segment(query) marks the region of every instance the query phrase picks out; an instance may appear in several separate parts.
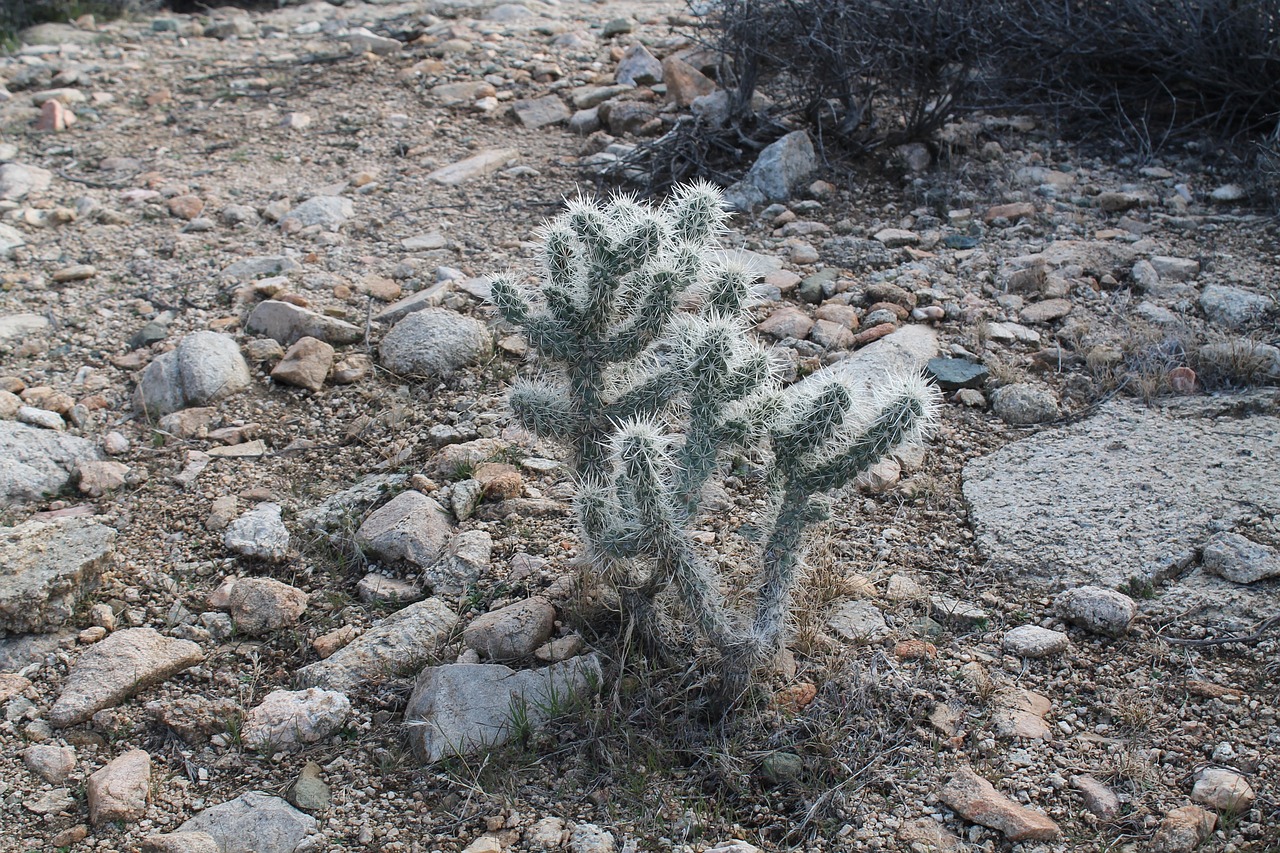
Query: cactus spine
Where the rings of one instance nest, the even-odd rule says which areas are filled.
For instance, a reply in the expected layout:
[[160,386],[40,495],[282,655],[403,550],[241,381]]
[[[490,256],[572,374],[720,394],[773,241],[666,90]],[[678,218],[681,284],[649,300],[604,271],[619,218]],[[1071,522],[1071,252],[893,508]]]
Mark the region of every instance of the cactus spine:
[[[559,368],[557,377],[516,381],[509,398],[514,413],[525,429],[571,448],[577,490],[576,511],[588,555],[618,590],[633,619],[651,619],[655,595],[673,587],[699,629],[723,655],[727,677],[738,684],[780,650],[807,527],[826,516],[824,494],[847,484],[899,446],[918,439],[935,414],[937,394],[918,377],[903,377],[860,397],[836,380],[812,390],[779,389],[771,354],[748,336],[745,321],[752,276],[741,265],[713,259],[726,216],[718,190],[702,183],[681,187],[657,210],[624,197],[601,206],[580,198],[544,229],[540,256],[541,280],[534,294],[509,275],[494,278],[491,297],[505,320],[519,327],[539,354]],[[727,609],[715,571],[694,547],[687,531],[698,514],[703,488],[728,454],[752,448],[769,449],[768,489],[773,518],[761,557],[760,588],[753,620],[741,618]]]

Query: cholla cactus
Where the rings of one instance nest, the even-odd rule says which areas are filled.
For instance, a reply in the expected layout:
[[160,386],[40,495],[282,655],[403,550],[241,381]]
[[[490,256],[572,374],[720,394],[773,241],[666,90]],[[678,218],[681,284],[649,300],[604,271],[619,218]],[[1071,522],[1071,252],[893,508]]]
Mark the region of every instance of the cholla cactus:
[[[918,439],[935,414],[936,392],[919,377],[905,377],[861,395],[836,380],[807,391],[779,389],[770,352],[753,341],[744,324],[752,276],[741,264],[715,259],[726,214],[718,191],[706,183],[682,187],[658,210],[623,197],[601,206],[580,197],[543,231],[539,293],[531,294],[506,275],[492,281],[493,300],[504,318],[522,329],[533,347],[560,370],[555,378],[518,381],[510,393],[510,404],[521,423],[536,435],[566,444],[573,452],[579,525],[589,555],[638,621],[652,618],[654,596],[673,587],[700,629],[722,653],[728,675],[739,682],[780,650],[807,526],[825,517],[824,494],[847,484],[898,447]],[[727,611],[714,570],[692,545],[687,531],[697,515],[703,488],[727,455],[750,448],[771,449],[768,482],[773,522],[761,555],[760,587],[754,620]]]

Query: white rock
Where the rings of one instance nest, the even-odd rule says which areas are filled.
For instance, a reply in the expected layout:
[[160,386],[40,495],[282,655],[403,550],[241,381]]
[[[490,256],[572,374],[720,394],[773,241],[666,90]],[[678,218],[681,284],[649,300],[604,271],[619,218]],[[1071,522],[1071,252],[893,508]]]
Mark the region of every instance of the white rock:
[[1129,597],[1116,591],[1095,586],[1082,586],[1061,592],[1055,601],[1055,606],[1059,614],[1068,621],[1096,633],[1118,635],[1126,632],[1130,623],[1138,612],[1137,604]]
[[1015,655],[1027,658],[1041,658],[1060,653],[1066,649],[1069,643],[1069,637],[1064,633],[1032,625],[1023,625],[1008,631],[1002,641],[1003,647]]
[[242,734],[245,745],[251,749],[269,752],[298,749],[306,744],[318,742],[334,732],[343,724],[351,709],[350,701],[343,693],[314,687],[297,691],[279,690],[271,692],[245,718]]
[[228,549],[248,557],[273,562],[284,560],[289,555],[290,534],[281,517],[282,510],[279,504],[264,501],[229,524],[224,535],[224,544]]

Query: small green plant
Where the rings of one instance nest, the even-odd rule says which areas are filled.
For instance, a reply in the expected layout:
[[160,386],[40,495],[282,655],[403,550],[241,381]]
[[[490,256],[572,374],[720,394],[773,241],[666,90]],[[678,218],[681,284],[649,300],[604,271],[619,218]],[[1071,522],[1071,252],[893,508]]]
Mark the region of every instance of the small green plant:
[[[896,376],[867,391],[836,380],[806,382],[783,391],[776,381],[773,355],[747,334],[746,309],[753,277],[743,265],[717,259],[718,237],[727,216],[719,191],[705,183],[680,187],[662,208],[654,208],[624,197],[602,205],[580,198],[545,228],[541,253],[541,282],[535,295],[509,275],[494,278],[491,295],[503,318],[520,328],[542,358],[559,366],[558,377],[516,381],[508,398],[514,413],[527,430],[571,448],[579,528],[593,567],[618,591],[624,607],[641,631],[656,637],[657,595],[672,588],[698,630],[720,651],[725,686],[731,697],[780,650],[807,529],[827,517],[826,494],[843,486],[905,443],[916,441],[935,415],[937,393],[918,376]],[[750,451],[766,454],[764,479],[772,511],[763,531],[754,617],[744,618],[727,607],[713,564],[697,551],[688,533],[696,524],[704,488],[726,461]]]

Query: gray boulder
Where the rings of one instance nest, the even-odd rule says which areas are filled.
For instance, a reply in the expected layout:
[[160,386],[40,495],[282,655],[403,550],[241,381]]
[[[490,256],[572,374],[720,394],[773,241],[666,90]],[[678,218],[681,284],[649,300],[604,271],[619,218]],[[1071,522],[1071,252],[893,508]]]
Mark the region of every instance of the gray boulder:
[[728,188],[725,193],[726,202],[737,208],[745,210],[766,202],[785,201],[793,197],[818,164],[816,153],[807,132],[800,130],[788,134],[765,148],[742,181]]
[[431,377],[446,376],[465,366],[477,363],[488,356],[492,349],[492,336],[481,322],[448,310],[431,308],[408,315],[397,323],[384,338],[380,346],[380,358],[384,367],[398,374]]
[[204,810],[182,824],[177,831],[181,833],[203,832],[213,837],[221,853],[293,853],[303,841],[318,829],[316,819],[294,808],[281,798],[257,791],[251,791],[232,800]]
[[175,350],[158,356],[144,369],[134,396],[135,409],[154,418],[190,406],[202,406],[224,399],[252,384],[248,366],[234,339],[227,335],[209,331],[197,331],[184,337]]
[[1200,296],[1200,306],[1211,321],[1233,329],[1245,328],[1261,320],[1274,306],[1274,302],[1266,296],[1238,287],[1223,285],[1207,285]]
[[356,541],[359,546],[387,561],[405,561],[419,567],[432,566],[443,554],[452,531],[450,515],[435,499],[414,490],[408,490],[398,495],[367,518],[356,533]]
[[599,688],[602,676],[599,660],[593,654],[568,660],[542,669],[517,671],[498,664],[454,664],[426,668],[419,677],[404,715],[412,747],[422,762],[431,763],[447,757],[469,755],[504,743],[512,736],[515,719],[519,717],[536,727]]
[[10,421],[0,420],[0,506],[18,502],[34,501],[58,492],[70,484],[73,476],[82,463],[100,460],[101,455],[97,447],[85,439],[49,430],[40,429]]
[[1048,388],[1028,383],[1016,383],[996,389],[992,394],[992,406],[995,413],[1008,423],[1016,425],[1029,425],[1049,422],[1055,420],[1061,415],[1056,398]]
[[311,198],[292,209],[281,220],[281,226],[288,226],[292,223],[296,223],[296,227],[320,226],[326,230],[337,231],[354,214],[354,208],[351,200],[337,196],[317,196]]
[[1274,549],[1251,540],[1240,534],[1224,532],[1214,535],[1205,545],[1202,552],[1202,562],[1206,570],[1231,582],[1246,584],[1280,576],[1280,554]]

